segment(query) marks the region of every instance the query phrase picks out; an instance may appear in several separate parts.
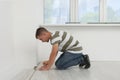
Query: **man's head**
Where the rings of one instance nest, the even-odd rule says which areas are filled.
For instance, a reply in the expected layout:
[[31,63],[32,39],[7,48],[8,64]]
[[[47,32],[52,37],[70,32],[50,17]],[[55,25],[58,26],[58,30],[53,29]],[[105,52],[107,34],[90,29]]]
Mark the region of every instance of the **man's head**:
[[43,42],[48,42],[51,37],[51,33],[46,29],[43,27],[39,27],[36,31],[36,39],[38,39],[42,41]]

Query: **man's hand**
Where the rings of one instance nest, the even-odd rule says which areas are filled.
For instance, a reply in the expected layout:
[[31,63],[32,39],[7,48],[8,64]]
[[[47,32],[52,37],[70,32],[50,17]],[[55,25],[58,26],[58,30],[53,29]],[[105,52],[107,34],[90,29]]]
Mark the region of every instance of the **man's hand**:
[[43,64],[43,66],[38,69],[41,70],[49,70],[53,64],[57,54],[58,50],[58,43],[57,43],[52,46],[52,50],[48,61],[44,61]]
[[39,70],[49,70],[51,68],[48,67],[49,61],[48,59],[47,61],[43,61],[43,66],[40,67]]
[[47,65],[44,65],[40,67],[39,70],[49,70],[51,68]]

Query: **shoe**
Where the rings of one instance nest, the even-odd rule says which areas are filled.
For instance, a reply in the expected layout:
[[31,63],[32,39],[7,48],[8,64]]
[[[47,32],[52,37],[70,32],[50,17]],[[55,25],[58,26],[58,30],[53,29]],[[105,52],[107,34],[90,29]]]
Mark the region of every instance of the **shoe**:
[[[80,63],[79,66],[80,68],[84,68],[86,64],[87,63]],[[83,54],[82,56],[84,61],[85,61],[84,56]]]
[[85,63],[85,67],[83,68],[87,69],[90,68],[91,65],[90,62],[89,56],[87,54],[83,56],[84,58]]
[[79,64],[79,67],[81,68],[86,64]]

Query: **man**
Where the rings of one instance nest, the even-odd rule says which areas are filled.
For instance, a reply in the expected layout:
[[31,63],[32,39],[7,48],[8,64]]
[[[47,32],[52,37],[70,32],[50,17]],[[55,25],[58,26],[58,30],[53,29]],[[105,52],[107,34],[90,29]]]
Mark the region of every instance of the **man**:
[[36,31],[36,39],[38,39],[42,41],[43,42],[49,42],[49,40],[52,46],[52,48],[49,59],[48,61],[44,61],[43,64],[44,65],[40,67],[39,70],[49,70],[53,64],[57,55],[58,51],[64,52],[60,55],[60,56],[55,63],[56,68],[59,69],[67,69],[67,68],[72,66],[79,65],[79,67],[81,67],[85,69],[88,69],[90,66],[90,62],[89,57],[88,55],[84,55],[82,52],[82,47],[79,42],[79,41],[74,39],[73,36],[66,32],[62,31],[57,31],[54,33],[49,32],[48,30],[43,27],[39,27]]

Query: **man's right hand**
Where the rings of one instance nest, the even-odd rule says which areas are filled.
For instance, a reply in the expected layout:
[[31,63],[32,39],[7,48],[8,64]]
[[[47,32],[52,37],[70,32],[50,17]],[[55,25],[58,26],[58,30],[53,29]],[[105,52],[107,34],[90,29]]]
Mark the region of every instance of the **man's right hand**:
[[48,65],[49,61],[50,60],[46,61],[43,61],[43,65],[46,66]]

